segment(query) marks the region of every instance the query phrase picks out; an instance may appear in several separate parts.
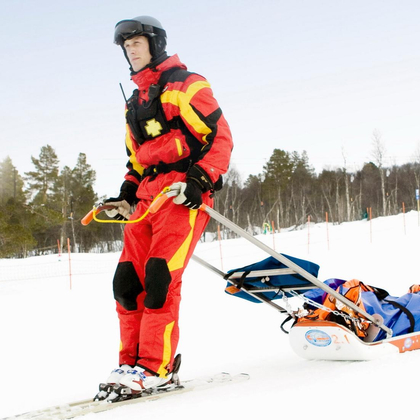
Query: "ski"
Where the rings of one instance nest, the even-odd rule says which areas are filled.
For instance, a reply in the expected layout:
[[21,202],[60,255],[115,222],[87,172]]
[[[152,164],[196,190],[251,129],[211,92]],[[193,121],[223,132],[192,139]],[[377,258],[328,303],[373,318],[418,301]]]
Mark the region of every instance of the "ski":
[[209,377],[193,379],[185,381],[181,384],[169,388],[141,394],[141,396],[117,402],[111,403],[106,400],[100,401],[94,401],[91,399],[78,401],[57,406],[53,406],[45,409],[37,410],[1,419],[0,420],[13,420],[11,419],[24,420],[32,419],[41,420],[63,420],[83,416],[92,413],[98,413],[130,404],[135,404],[144,402],[157,400],[162,398],[195,390],[202,390],[225,384],[241,382],[249,379],[249,375],[244,373],[233,375],[224,372]]

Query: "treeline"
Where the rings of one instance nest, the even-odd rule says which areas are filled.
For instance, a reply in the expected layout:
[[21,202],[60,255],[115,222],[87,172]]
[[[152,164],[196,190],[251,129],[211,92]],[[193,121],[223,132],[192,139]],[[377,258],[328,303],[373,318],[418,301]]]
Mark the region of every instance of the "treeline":
[[80,222],[81,218],[92,209],[98,198],[93,188],[96,177],[95,172],[87,162],[86,154],[80,153],[74,168],[66,166],[60,171],[58,158],[53,148],[48,145],[42,147],[38,158],[30,157],[35,170],[20,175],[9,157],[0,163],[0,258],[11,257],[23,257],[53,252],[57,252],[66,246],[68,237],[70,240],[72,252],[88,252],[97,246],[104,251],[112,250],[116,241],[121,240],[122,231],[120,226],[111,225],[105,229],[102,225],[93,223],[87,227],[83,227]]
[[226,179],[225,187],[216,198],[215,209],[243,228],[255,233],[255,227],[272,226],[277,230],[283,227],[299,226],[307,222],[309,217],[311,222],[324,222],[328,216],[328,222],[336,223],[397,214],[403,211],[417,210],[417,200],[420,181],[420,160],[402,165],[384,166],[385,148],[378,134],[374,133],[372,154],[373,162],[365,163],[361,169],[356,171],[348,171],[346,167],[334,169],[325,169],[317,175],[309,162],[306,152],[300,153],[275,149],[270,159],[263,169],[262,173],[256,176],[250,175],[242,187],[238,174],[234,171],[230,171]]
[[[396,214],[402,211],[417,210],[416,192],[420,184],[420,162],[388,166],[384,165],[384,148],[379,137],[374,137],[373,161],[364,164],[360,170],[348,171],[345,167],[334,169],[325,169],[318,175],[311,166],[307,154],[276,149],[259,175],[250,175],[244,184],[235,168],[230,170],[224,180],[225,187],[215,195],[215,209],[241,227],[253,233],[260,232],[263,226],[274,226],[276,230],[285,227],[298,226],[307,222],[309,215],[312,222],[324,222],[328,213],[329,222],[336,223],[357,220],[370,216],[374,217]],[[35,169],[21,176],[9,157],[0,163],[0,257],[23,257],[48,252],[57,252],[58,246],[64,246],[70,237],[72,252],[105,252],[115,250],[121,243],[123,231],[122,225],[92,223],[86,227],[80,225],[81,218],[97,203],[98,197],[94,190],[95,172],[87,162],[86,154],[80,153],[74,168],[65,167],[59,171],[59,161],[53,148],[48,145],[42,148],[38,158],[31,157]],[[206,231],[217,232],[217,225],[211,220]]]

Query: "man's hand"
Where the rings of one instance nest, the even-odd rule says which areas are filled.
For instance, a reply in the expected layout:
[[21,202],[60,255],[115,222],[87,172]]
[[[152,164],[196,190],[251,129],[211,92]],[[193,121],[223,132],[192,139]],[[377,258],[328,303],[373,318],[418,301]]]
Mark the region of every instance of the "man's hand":
[[108,217],[113,218],[117,220],[128,220],[130,216],[131,212],[131,207],[136,201],[136,197],[137,185],[129,181],[124,181],[121,187],[120,193],[118,197],[113,197],[106,200],[103,204],[111,205],[116,208],[105,211]]
[[172,187],[179,188],[180,192],[172,201],[176,204],[182,204],[187,207],[191,209],[197,209],[201,206],[202,202],[202,191],[199,186],[196,182],[192,180],[188,180],[186,183],[182,182],[175,183]]
[[120,193],[120,197],[111,198],[107,199],[103,204],[115,206],[114,208],[105,211],[108,217],[118,220],[128,220],[130,216],[131,212],[131,207],[129,203],[123,198],[122,198]]

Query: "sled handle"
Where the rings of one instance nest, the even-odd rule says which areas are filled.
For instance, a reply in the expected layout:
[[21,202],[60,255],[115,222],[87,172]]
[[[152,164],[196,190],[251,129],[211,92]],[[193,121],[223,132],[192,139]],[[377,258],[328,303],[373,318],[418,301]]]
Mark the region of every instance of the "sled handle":
[[96,215],[105,210],[113,209],[115,207],[111,205],[100,205],[97,207],[95,207],[84,216],[81,220],[81,225],[85,226],[89,225],[93,220]]
[[[149,209],[150,213],[155,213],[159,211],[159,210],[164,204],[171,196],[167,195],[168,194],[164,194],[161,196],[150,205]],[[199,210],[206,211],[207,205],[203,203],[198,209]]]
[[154,213],[153,214],[159,211],[159,210],[165,203],[168,199],[170,197],[166,194],[162,194],[162,195],[152,202],[149,208],[150,213]]

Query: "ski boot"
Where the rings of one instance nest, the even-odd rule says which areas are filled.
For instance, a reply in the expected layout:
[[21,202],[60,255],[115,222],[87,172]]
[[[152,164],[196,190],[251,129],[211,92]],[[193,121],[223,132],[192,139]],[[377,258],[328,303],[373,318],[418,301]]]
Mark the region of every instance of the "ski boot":
[[158,376],[151,375],[139,366],[129,370],[125,376],[121,378],[119,386],[115,385],[107,397],[107,401],[113,403],[141,397],[143,395],[148,395],[161,392],[168,392],[174,389],[181,388],[181,386],[178,372],[181,364],[181,355],[177,355],[174,360],[173,368],[164,379]]
[[113,390],[115,386],[120,386],[120,381],[127,373],[132,367],[128,365],[123,365],[118,368],[113,370],[110,374],[106,382],[99,384],[99,391],[94,398],[94,401],[101,401],[106,399],[110,395]]

